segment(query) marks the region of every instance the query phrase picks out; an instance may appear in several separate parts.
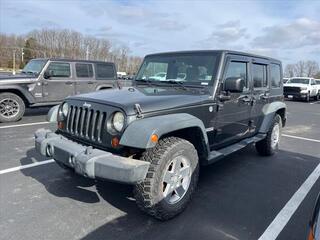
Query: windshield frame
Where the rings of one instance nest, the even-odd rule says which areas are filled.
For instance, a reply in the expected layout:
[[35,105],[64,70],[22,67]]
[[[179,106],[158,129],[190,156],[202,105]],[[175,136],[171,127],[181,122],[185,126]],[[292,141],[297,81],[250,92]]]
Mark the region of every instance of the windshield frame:
[[[182,52],[164,53],[148,55],[145,57],[138,71],[134,80],[134,85],[143,84],[154,85],[156,86],[177,85],[177,83],[187,87],[204,87],[213,86],[214,82],[216,81],[219,70],[221,55],[221,53],[217,52],[206,52],[196,51],[194,52]],[[213,67],[212,65],[211,80],[205,80],[201,81],[200,79],[196,81],[175,81],[179,78],[171,79],[171,78],[164,80],[154,80],[138,78],[144,73],[141,71],[145,71],[146,66],[147,62],[152,62],[152,59],[156,60],[155,62],[162,62],[157,60],[161,60],[161,58],[169,58],[171,57],[176,58],[183,57],[185,56],[191,57],[193,56],[200,57],[204,56],[205,57],[212,57],[211,62],[212,60]]]
[[[21,73],[27,74],[31,74],[36,75],[38,76],[42,71],[46,65],[48,61],[47,59],[31,59],[24,67],[21,71]],[[40,64],[40,70],[38,71],[31,71],[25,68],[27,67],[36,62],[40,62],[36,64]]]

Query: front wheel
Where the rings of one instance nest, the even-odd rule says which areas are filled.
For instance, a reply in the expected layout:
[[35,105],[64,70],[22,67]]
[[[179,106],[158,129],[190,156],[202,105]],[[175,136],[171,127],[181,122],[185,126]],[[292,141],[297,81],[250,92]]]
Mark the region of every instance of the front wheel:
[[197,152],[193,145],[189,142],[183,139],[174,137],[169,137],[159,141],[159,142],[154,148],[146,150],[141,159],[151,163],[145,180],[135,186],[134,193],[137,203],[140,209],[160,220],[167,220],[181,213],[186,207],[196,187],[199,174],[198,157]]
[[270,129],[267,134],[266,138],[260,141],[255,144],[256,148],[256,149],[260,155],[267,156],[273,155],[278,149],[281,135],[282,123],[280,115],[276,114],[274,118]]
[[6,92],[0,94],[0,122],[14,122],[20,120],[24,114],[25,110],[25,104],[23,100],[17,95],[13,93]]
[[306,96],[305,101],[308,102],[310,101],[310,91]]

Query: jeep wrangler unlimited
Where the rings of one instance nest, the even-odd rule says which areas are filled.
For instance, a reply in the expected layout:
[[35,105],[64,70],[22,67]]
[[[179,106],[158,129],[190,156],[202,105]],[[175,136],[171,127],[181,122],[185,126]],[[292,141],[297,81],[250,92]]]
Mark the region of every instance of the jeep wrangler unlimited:
[[[51,121],[57,121],[58,128],[55,134],[49,130],[41,129],[35,133],[35,147],[42,155],[51,157],[64,168],[90,178],[103,179],[133,184],[136,203],[145,212],[161,220],[168,220],[184,210],[197,186],[200,165],[208,165],[254,142],[258,153],[266,156],[274,154],[278,147],[282,128],[286,122],[286,106],[283,101],[282,66],[278,60],[234,51],[211,51],[191,51],[153,54],[145,57],[132,87],[99,92],[69,97],[59,106],[52,108],[48,115]],[[165,73],[165,77],[156,78],[159,74]]]
[[[64,99],[69,96],[82,93],[86,93],[102,89],[110,89],[118,85],[117,80],[115,65],[107,62],[57,59],[33,59],[26,65],[20,74],[8,76],[1,76],[0,81],[0,122],[12,122],[21,119],[24,114],[26,107],[32,107],[54,105],[58,104]],[[125,84],[123,82],[119,84]]]

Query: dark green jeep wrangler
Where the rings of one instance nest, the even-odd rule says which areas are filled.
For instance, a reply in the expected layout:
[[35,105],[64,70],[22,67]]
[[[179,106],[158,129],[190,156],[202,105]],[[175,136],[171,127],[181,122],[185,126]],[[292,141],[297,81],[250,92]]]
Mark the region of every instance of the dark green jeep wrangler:
[[146,56],[137,75],[133,87],[91,93],[67,98],[62,104],[52,109],[49,114],[49,119],[59,124],[56,133],[43,129],[38,130],[35,135],[36,149],[43,155],[54,158],[60,166],[90,178],[117,181],[134,185],[134,194],[138,205],[142,210],[155,217],[162,220],[170,219],[184,210],[196,188],[200,165],[208,165],[250,144],[255,144],[257,151],[262,155],[272,155],[278,148],[282,128],[286,122],[286,106],[283,101],[282,66],[278,60],[234,51],[187,51],[155,54]]

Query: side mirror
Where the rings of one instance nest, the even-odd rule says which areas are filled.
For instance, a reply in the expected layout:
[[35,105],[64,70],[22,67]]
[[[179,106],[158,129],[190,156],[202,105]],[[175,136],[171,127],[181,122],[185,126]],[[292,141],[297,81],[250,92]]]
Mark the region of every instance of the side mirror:
[[226,79],[225,78],[224,85],[224,91],[234,92],[239,93],[243,92],[243,90],[245,85],[245,81],[241,78],[231,77]]
[[49,70],[45,71],[43,77],[46,79],[50,79],[53,75],[53,71],[52,70],[50,71],[51,70],[47,71]]

